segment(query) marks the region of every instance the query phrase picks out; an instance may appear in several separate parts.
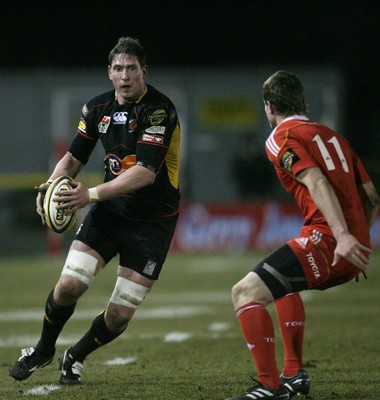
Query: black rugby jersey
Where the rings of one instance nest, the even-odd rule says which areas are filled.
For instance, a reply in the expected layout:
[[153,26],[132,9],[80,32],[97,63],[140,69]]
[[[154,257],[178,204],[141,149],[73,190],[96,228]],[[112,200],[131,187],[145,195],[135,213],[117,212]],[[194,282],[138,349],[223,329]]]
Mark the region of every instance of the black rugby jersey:
[[122,105],[116,101],[115,90],[108,91],[89,100],[83,107],[77,133],[72,142],[69,151],[77,159],[86,164],[99,138],[105,150],[105,172],[104,183],[112,180],[127,169],[136,164],[143,166],[153,171],[157,174],[155,182],[151,185],[125,195],[114,198],[102,203],[120,216],[135,219],[153,219],[174,216],[178,214],[180,194],[179,190],[180,132],[179,120],[175,107],[170,99],[148,84],[146,89],[138,101]]

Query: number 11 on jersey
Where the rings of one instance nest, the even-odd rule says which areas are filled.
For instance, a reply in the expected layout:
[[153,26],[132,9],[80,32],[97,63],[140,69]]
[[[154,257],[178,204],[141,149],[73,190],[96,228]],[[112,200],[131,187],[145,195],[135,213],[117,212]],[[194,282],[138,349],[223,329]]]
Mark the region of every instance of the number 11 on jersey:
[[[320,136],[316,135],[313,139],[317,144],[323,158],[326,164],[327,169],[330,171],[336,169],[335,165],[329,152],[325,144]],[[337,154],[341,162],[343,171],[349,173],[348,165],[340,145],[336,137],[334,136],[326,143],[331,143],[334,147]]]

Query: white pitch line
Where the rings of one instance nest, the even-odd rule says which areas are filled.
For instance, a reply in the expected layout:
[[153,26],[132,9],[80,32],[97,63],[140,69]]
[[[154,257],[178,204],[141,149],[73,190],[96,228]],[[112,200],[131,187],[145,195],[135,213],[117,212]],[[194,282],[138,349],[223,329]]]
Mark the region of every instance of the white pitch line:
[[[142,309],[134,315],[134,319],[171,319],[191,317],[203,314],[210,314],[212,310],[210,306],[197,305],[191,306],[166,306]],[[43,309],[17,309],[6,312],[0,312],[0,322],[14,322],[37,321],[43,321]],[[86,310],[77,310],[71,319],[74,320],[93,320],[99,313],[99,309],[88,309]]]
[[109,360],[103,363],[106,365],[112,366],[117,365],[128,365],[136,363],[137,359],[137,357],[129,357],[125,358],[117,357],[115,359]]
[[24,395],[41,396],[47,395],[51,392],[60,389],[60,386],[54,385],[42,385],[44,386],[39,386],[31,389],[25,392]]
[[210,324],[209,323],[208,329],[209,331],[216,332],[221,332],[225,331],[229,329],[231,325],[230,323],[222,322],[215,322]]
[[[126,333],[120,336],[117,340],[126,340],[130,341],[141,340],[160,340],[164,337],[164,341],[168,343],[184,341],[194,337],[210,339],[218,339],[222,334],[224,338],[240,337],[239,331],[229,332],[209,329],[209,332],[205,333],[183,333],[173,332],[169,333],[157,332],[143,333],[136,335]],[[35,345],[39,340],[39,336],[35,335],[25,336],[27,335],[16,336],[14,335],[11,337],[0,338],[0,348],[22,348]],[[69,346],[74,344],[80,339],[80,335],[63,335],[58,338],[57,345],[62,346]]]
[[182,342],[187,340],[192,337],[192,333],[186,332],[173,332],[166,334],[164,337],[164,342],[170,343],[177,342]]

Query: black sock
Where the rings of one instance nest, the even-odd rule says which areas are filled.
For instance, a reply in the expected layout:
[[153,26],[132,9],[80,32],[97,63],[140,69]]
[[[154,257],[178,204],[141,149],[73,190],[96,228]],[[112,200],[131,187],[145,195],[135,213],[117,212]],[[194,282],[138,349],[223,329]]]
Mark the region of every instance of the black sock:
[[95,318],[89,331],[80,339],[78,343],[73,346],[70,350],[70,354],[75,361],[83,362],[86,357],[92,352],[97,349],[112,341],[124,332],[125,329],[117,333],[110,331],[105,322],[105,313],[104,311]]
[[46,301],[45,312],[41,337],[36,347],[36,352],[42,355],[50,356],[54,354],[56,341],[65,324],[69,319],[73,313],[76,305],[76,303],[68,306],[61,306],[55,303],[53,295],[54,291],[54,288],[50,293]]

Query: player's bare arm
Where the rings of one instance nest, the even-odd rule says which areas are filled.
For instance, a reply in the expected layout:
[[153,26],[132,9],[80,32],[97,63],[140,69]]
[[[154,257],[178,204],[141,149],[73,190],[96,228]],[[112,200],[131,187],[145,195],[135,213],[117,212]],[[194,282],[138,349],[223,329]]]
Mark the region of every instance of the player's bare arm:
[[153,184],[156,178],[156,173],[152,171],[145,167],[138,165],[134,165],[116,178],[109,182],[103,183],[96,187],[100,201],[108,200],[108,199],[129,193],[150,185]]
[[81,170],[83,168],[83,164],[69,153],[66,153],[62,158],[57,164],[52,174],[49,179],[49,180],[53,180],[60,176],[66,175],[75,178]]
[[374,186],[372,181],[368,181],[359,187],[359,192],[365,213],[369,228],[372,226],[379,209],[380,203],[380,198]]
[[[73,189],[61,192],[57,192],[58,196],[55,201],[62,203],[56,209],[65,209],[71,212],[73,212],[88,205],[91,201],[103,201],[132,192],[154,183],[156,176],[154,172],[142,166],[136,165],[127,170],[111,181],[99,185],[94,188],[88,189],[86,186],[79,182],[72,182]],[[92,191],[96,191],[95,200],[92,197]]]
[[369,264],[369,259],[365,253],[372,253],[371,249],[359,243],[357,239],[349,233],[347,226],[341,207],[334,191],[326,178],[318,167],[313,167],[305,170],[297,175],[297,180],[308,188],[311,197],[326,219],[329,226],[337,242],[333,264],[333,267],[338,261],[341,256],[360,269],[365,270]]

